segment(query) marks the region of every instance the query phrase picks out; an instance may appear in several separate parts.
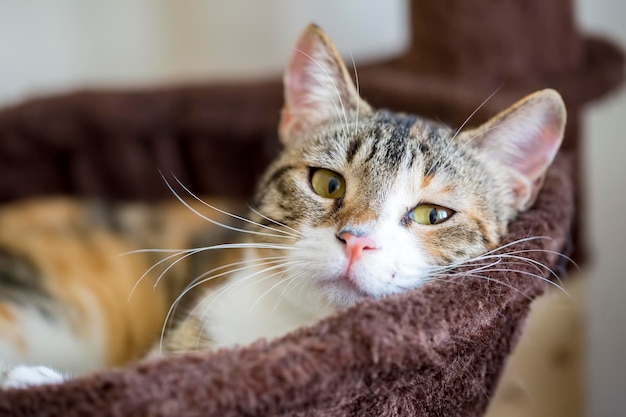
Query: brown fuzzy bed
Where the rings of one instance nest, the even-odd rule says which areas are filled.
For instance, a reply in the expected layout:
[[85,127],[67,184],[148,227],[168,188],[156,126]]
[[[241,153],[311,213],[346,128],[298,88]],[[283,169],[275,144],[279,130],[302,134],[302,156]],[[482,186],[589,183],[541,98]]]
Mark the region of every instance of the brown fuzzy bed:
[[[545,290],[546,282],[529,274],[553,278],[545,271],[528,264],[517,272],[488,272],[488,280],[461,276],[451,282],[430,284],[421,289],[382,300],[366,302],[308,328],[304,328],[270,343],[260,341],[249,347],[202,354],[190,354],[105,372],[55,385],[0,392],[0,416],[170,416],[175,417],[212,416],[479,416],[484,412],[504,364],[521,331],[531,301]],[[513,224],[506,243],[532,235],[547,237],[510,246],[507,251],[525,250],[525,256],[554,268],[559,263],[557,254],[566,240],[574,209],[570,165],[568,159],[560,156],[551,169],[536,205]]]
[[[531,302],[555,278],[546,270],[529,264],[514,272],[489,271],[484,280],[466,275],[387,299],[362,303],[345,312],[269,343],[262,341],[248,347],[203,354],[189,354],[95,374],[63,384],[0,392],[0,416],[221,416],[481,416],[484,412],[507,358],[521,332]],[[157,171],[172,172],[199,194],[248,197],[260,173],[278,150],[276,132],[283,93],[278,79],[248,84],[217,84],[130,92],[116,91],[84,92],[34,100],[0,111],[0,201],[49,194],[93,195],[118,200],[158,200],[169,195]],[[623,78],[623,54],[610,43],[580,36],[572,19],[572,1],[517,0],[496,5],[490,1],[438,0],[412,1],[412,49],[399,59],[359,69],[362,96],[374,105],[423,114],[458,126],[499,85],[502,90],[473,117],[475,125],[537,88],[554,87],[562,92],[570,115],[563,149],[551,169],[535,206],[513,223],[504,243],[531,236],[546,237],[512,245],[507,251],[523,250],[526,257],[561,272],[564,261],[557,253],[581,248],[578,232],[581,164],[578,148],[579,117],[584,104],[615,87]]]

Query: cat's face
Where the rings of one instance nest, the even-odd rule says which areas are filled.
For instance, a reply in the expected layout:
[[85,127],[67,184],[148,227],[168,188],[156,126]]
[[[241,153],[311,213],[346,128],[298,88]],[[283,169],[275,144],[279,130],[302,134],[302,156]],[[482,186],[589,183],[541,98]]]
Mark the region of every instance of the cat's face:
[[421,118],[371,109],[359,96],[341,60],[327,37],[317,27],[309,27],[300,38],[285,77],[286,99],[280,129],[284,150],[262,179],[256,197],[257,209],[266,216],[291,228],[294,235],[287,253],[290,263],[285,277],[300,280],[334,306],[347,306],[365,297],[378,297],[418,287],[444,267],[462,262],[497,246],[509,222],[532,203],[545,172],[560,145],[565,121],[564,107],[557,93],[548,90],[530,96],[476,130],[460,132]]

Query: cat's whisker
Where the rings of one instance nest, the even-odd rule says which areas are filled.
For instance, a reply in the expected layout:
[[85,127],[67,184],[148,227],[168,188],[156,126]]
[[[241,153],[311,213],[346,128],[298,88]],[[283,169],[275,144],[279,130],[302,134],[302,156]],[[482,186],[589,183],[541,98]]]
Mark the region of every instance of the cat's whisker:
[[213,279],[245,269],[245,268],[233,269],[213,276],[209,276],[218,271],[232,267],[251,263],[252,262],[256,262],[252,265],[249,265],[247,268],[256,267],[271,264],[271,262],[264,262],[269,261],[279,262],[288,259],[286,256],[274,257],[268,257],[251,259],[247,259],[242,261],[234,262],[219,266],[212,269],[201,274],[195,278],[186,286],[178,297],[173,301],[163,325],[162,334],[164,334],[169,317],[175,314],[176,307],[189,292],[195,288]]
[[496,265],[502,261],[498,260],[490,264],[486,265],[483,263],[478,262],[474,263],[467,263],[465,262],[447,265],[427,268],[427,271],[429,274],[445,272],[455,269],[461,266],[466,267],[470,267],[475,265],[482,268],[491,266],[492,265]]
[[[474,273],[483,271],[487,270],[491,271],[496,269],[490,269],[497,265],[501,264],[504,266],[512,266],[525,267],[529,264],[522,262],[505,261],[502,259],[497,259],[496,261],[486,265],[482,267],[478,267],[467,271],[469,273]],[[536,265],[530,265],[534,268],[540,273],[544,273]]]
[[518,244],[524,243],[529,241],[545,239],[549,240],[553,239],[547,236],[530,236],[532,237],[521,238],[516,240],[500,246],[475,257],[459,262],[454,263],[447,266],[453,268],[465,265],[470,262],[474,262],[479,261],[487,255],[494,254],[508,247]]
[[300,278],[304,276],[305,276],[305,272],[300,272],[298,273],[290,276],[285,280],[289,282],[288,283],[280,294],[271,311],[271,313],[274,313],[278,307],[281,301],[285,299],[290,286],[294,283],[298,284]]
[[454,141],[458,135],[462,130],[469,122],[474,115],[489,101],[497,94],[501,87],[500,86],[486,98],[466,119],[453,134],[446,147],[439,158],[433,163],[424,176],[427,177],[431,172],[442,160],[443,156],[447,155],[447,151],[454,143]]
[[[340,121],[343,114],[344,126],[344,134],[348,137],[348,128],[349,124],[344,104],[341,95],[337,86],[332,76],[328,72],[325,67],[310,55],[303,51],[295,47],[295,51],[302,54],[316,64],[320,70],[322,70],[332,85],[334,89],[340,104],[340,109],[336,104],[336,102],[333,98],[333,103],[336,108]],[[322,85],[325,84],[321,82],[318,84]],[[309,74],[315,77],[315,74]]]
[[[560,279],[557,274],[548,267],[540,262],[535,260],[519,256],[511,255],[507,253],[502,254],[482,255],[467,261],[459,266],[468,266],[467,262],[473,262],[485,260],[496,259],[496,264],[505,259],[514,259],[522,262],[524,265],[531,266],[537,270],[541,274],[543,274],[545,269],[548,272],[561,284]],[[506,262],[512,265],[517,263]],[[522,252],[523,250],[517,251]]]
[[277,262],[282,261],[289,259],[287,256],[274,256],[272,257],[265,257],[261,258],[247,259],[242,261],[234,262],[221,266],[212,269],[201,274],[192,280],[189,285],[195,284],[198,281],[203,279],[211,274],[220,270],[225,269],[229,267],[234,266],[245,264],[249,264],[250,262],[273,261]]
[[359,117],[360,107],[360,89],[358,73],[355,61],[352,53],[350,50],[349,54],[351,59],[355,77],[355,80],[357,93],[358,99],[357,97],[356,111],[355,132],[355,136],[358,132]]
[[[496,262],[486,265],[486,268],[477,268],[476,270],[462,271],[437,276],[457,277],[472,276],[476,276],[476,272],[480,270],[490,272],[511,272],[520,273],[520,274],[534,277],[554,286],[569,296],[569,293],[560,285],[542,275],[536,274],[526,271],[510,268],[492,268],[492,266],[499,264],[502,258],[498,258]],[[528,265],[527,261],[533,261],[537,263],[530,262],[530,265],[538,269],[542,274],[543,272],[539,267],[539,266],[543,267],[550,272],[552,272],[550,268],[536,261],[520,257],[513,258],[525,262],[519,263],[508,262],[503,265]],[[494,257],[498,257],[500,255],[491,255]]]
[[[280,268],[291,265],[299,264],[300,262],[296,261],[292,261],[281,264],[272,266],[259,271],[239,279],[238,280],[223,287],[215,293],[210,302],[204,309],[201,315],[201,320],[204,321],[207,313],[211,308],[214,303],[218,301],[218,299],[229,291],[233,290],[238,287],[245,284],[252,284],[247,281],[256,276],[278,269],[278,271],[268,275],[264,275],[261,279],[254,281],[254,283],[259,283],[274,277],[274,276],[286,273],[288,270],[280,270]],[[203,328],[198,336],[198,340],[203,335],[204,330]],[[200,305],[199,303],[192,311],[192,315]]]
[[528,261],[528,259],[524,258],[519,259],[508,257],[510,259],[515,259],[521,261],[519,262],[504,261],[508,258],[502,255],[490,255],[480,260],[485,260],[496,259],[496,263],[506,262],[506,265],[518,265],[529,266],[533,268],[543,275],[544,271],[540,267],[540,266]]
[[544,272],[539,268],[545,268],[545,270],[549,272],[555,279],[559,280],[558,274],[555,273],[552,269],[540,262],[533,259],[527,258],[520,256],[505,254],[499,254],[497,255],[489,255],[482,258],[485,259],[491,259],[495,257],[503,259],[507,258],[511,259],[515,259],[535,266],[539,271]]
[[301,300],[302,294],[303,289],[311,282],[308,280],[302,280],[300,281],[301,283],[299,291],[298,289],[298,294],[297,296],[299,300]]
[[449,159],[453,159],[459,155],[463,149],[471,144],[474,140],[491,131],[501,128],[510,126],[506,124],[499,124],[483,130],[473,136],[463,143],[455,150],[450,154]]
[[561,291],[571,299],[570,295],[565,288],[551,280],[543,276],[526,271],[519,270],[513,269],[490,269],[489,272],[512,272],[521,274],[536,278],[547,283],[548,284],[552,285],[557,288]]
[[[288,282],[293,278],[291,277],[290,277],[286,279],[281,279],[260,295],[257,299],[252,305],[247,313],[249,317],[252,312],[254,309],[258,304],[266,295],[270,293],[277,287]],[[283,275],[287,273],[289,269],[285,269],[285,270],[279,272],[275,274],[272,275],[275,275],[281,274]]]
[[521,250],[515,251],[508,253],[513,254],[526,253],[541,252],[551,254],[559,257],[569,262],[578,270],[580,270],[580,268],[578,264],[570,257],[560,252],[547,249],[525,249]]
[[518,288],[510,284],[500,280],[490,277],[482,275],[474,274],[460,275],[461,278],[465,277],[476,278],[490,282],[494,282],[495,283],[506,287],[523,296],[530,301],[532,301],[532,297],[527,294]]
[[162,178],[166,185],[174,196],[186,207],[192,212],[197,215],[201,218],[215,225],[229,230],[255,235],[266,236],[274,238],[284,238],[291,239],[291,237],[289,236],[272,234],[268,233],[253,231],[227,225],[212,219],[199,212],[183,199],[174,189],[164,175],[160,173]]
[[[159,276],[156,281],[152,289],[156,289],[156,288],[160,281],[167,273],[172,268],[177,264],[183,260],[199,252],[200,252],[200,250],[195,252],[190,252],[181,257],[168,266]],[[201,279],[205,276],[209,275],[208,273],[204,273],[199,276],[200,278]],[[281,260],[287,258],[285,257],[277,257]],[[230,271],[223,274],[222,275],[232,272]],[[260,258],[262,259],[257,259],[259,260],[266,259],[264,258]],[[194,281],[198,280],[199,278],[196,278]],[[246,261],[241,261],[244,262]]]
[[188,257],[207,250],[224,249],[247,249],[251,248],[280,250],[287,249],[297,249],[290,246],[274,245],[269,245],[253,243],[244,243],[240,244],[222,244],[213,246],[190,249],[142,249],[126,252],[117,256],[120,256],[137,253],[168,253],[175,252],[172,254],[157,262],[146,271],[142,275],[133,286],[129,294],[128,299],[129,301],[132,296],[141,282],[150,272],[163,263],[177,256],[181,256],[181,258],[175,261],[164,270],[159,276],[154,285],[154,289],[156,287],[162,277],[177,263]]
[[[166,315],[162,329],[159,345],[160,350],[162,350],[163,342],[165,336],[165,332],[167,328],[167,324],[171,317],[173,312],[184,296],[188,294],[193,289],[213,279],[247,269],[254,268],[261,266],[272,265],[278,261],[265,261],[267,262],[256,263],[217,274],[200,280],[186,287],[186,288],[172,303]],[[244,279],[270,271],[280,267],[284,264],[279,264],[260,270],[255,273],[250,275]],[[199,302],[193,309],[188,316],[189,317],[193,316],[194,312],[202,305]],[[218,291],[217,294],[229,286],[229,284]],[[212,303],[206,308],[208,309],[212,304]],[[204,322],[204,313],[202,319]],[[239,282],[236,281],[235,284]]]
[[516,244],[519,244],[535,240],[540,240],[544,239],[548,240],[552,240],[552,238],[548,236],[529,236],[531,237],[522,238],[515,240],[488,251],[483,254],[484,255],[495,253],[501,250]]
[[177,183],[191,196],[196,200],[205,206],[213,210],[233,218],[253,225],[287,235],[292,237],[297,238],[298,236],[283,230],[282,230],[258,223],[251,220],[245,217],[234,214],[218,208],[208,203],[195,194],[186,186],[173,174],[172,175]]
[[488,102],[497,94],[501,87],[500,85],[471,113],[455,132],[451,138],[451,142],[455,141],[454,140],[475,114]]
[[[247,283],[247,281],[256,276],[292,265],[300,264],[300,261],[290,261],[275,265],[253,273],[247,276],[242,277],[230,284],[225,286],[216,292],[214,297],[212,299],[207,308],[208,309],[223,295],[230,290]],[[279,273],[277,273],[268,276],[264,276],[259,280],[253,282],[258,283],[266,280],[271,277]],[[278,271],[283,272],[285,271]]]
[[284,227],[289,230],[295,233],[294,237],[295,236],[298,237],[302,237],[303,233],[298,230],[291,227],[287,225],[269,217],[256,210],[256,209],[250,206],[247,206],[250,210],[264,219],[273,223],[279,226]]
[[184,252],[179,251],[162,259],[155,263],[143,273],[139,279],[136,282],[132,288],[127,299],[129,301],[139,285],[142,281],[150,272],[163,263],[177,256],[181,256]]
[[543,239],[551,239],[550,237],[544,236],[534,236],[530,237],[518,239],[507,244],[500,246],[475,257],[464,260],[459,262],[455,262],[448,265],[435,267],[431,267],[428,272],[435,272],[443,270],[449,270],[464,266],[471,266],[470,263],[477,262],[483,259],[486,255],[493,254],[501,250],[511,246],[517,244],[523,243],[529,241]]
[[153,290],[155,290],[163,277],[175,266],[180,262],[189,257],[201,252],[201,250],[197,250],[199,251],[191,252],[187,253],[177,259],[165,268],[160,274],[157,278],[153,286]]
[[116,256],[125,256],[130,254],[143,253],[171,253],[175,252],[180,254],[189,252],[213,250],[224,249],[264,249],[287,250],[297,250],[298,248],[291,245],[258,243],[229,243],[225,244],[219,244],[211,246],[189,249],[140,249],[128,251]]

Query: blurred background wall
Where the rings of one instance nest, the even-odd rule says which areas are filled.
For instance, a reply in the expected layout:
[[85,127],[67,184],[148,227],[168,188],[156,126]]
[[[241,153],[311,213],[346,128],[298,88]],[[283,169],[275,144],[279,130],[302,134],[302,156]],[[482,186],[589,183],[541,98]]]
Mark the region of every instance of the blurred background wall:
[[149,0],[86,2],[78,0],[20,1],[0,0],[0,103],[14,100],[24,94],[36,94],[81,86],[144,85],[167,82],[183,82],[211,78],[246,78],[280,73],[297,35],[311,21],[321,24],[332,36],[342,53],[354,55],[360,61],[394,55],[406,45],[408,23],[406,13],[407,3],[402,0],[328,0],[314,1],[266,0],[262,1],[246,0]]
[[[105,2],[87,2],[79,0],[20,1],[0,0],[0,106],[33,96],[85,87],[149,86],[158,84],[269,76],[281,72],[297,34],[311,20],[327,29],[344,56],[352,55],[361,63],[396,54],[407,45],[407,0],[209,0],[112,0]],[[585,381],[588,416],[626,416],[626,332],[626,273],[622,264],[626,258],[626,141],[623,124],[626,119],[626,89],[599,103],[589,106],[585,127],[589,213],[588,225],[594,261],[582,271],[588,278],[588,330],[586,338],[587,376]],[[626,47],[626,2],[622,0],[577,0],[580,24],[586,31],[607,34]]]

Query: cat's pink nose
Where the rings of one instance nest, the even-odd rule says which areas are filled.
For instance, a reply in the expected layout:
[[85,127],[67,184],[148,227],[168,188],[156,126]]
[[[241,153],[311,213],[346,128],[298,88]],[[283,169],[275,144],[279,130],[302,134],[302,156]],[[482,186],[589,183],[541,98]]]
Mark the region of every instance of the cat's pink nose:
[[337,238],[345,244],[346,248],[346,255],[349,260],[349,264],[351,265],[360,259],[364,250],[378,249],[374,240],[368,237],[364,236],[357,236],[349,232],[343,232],[339,234],[338,233]]

